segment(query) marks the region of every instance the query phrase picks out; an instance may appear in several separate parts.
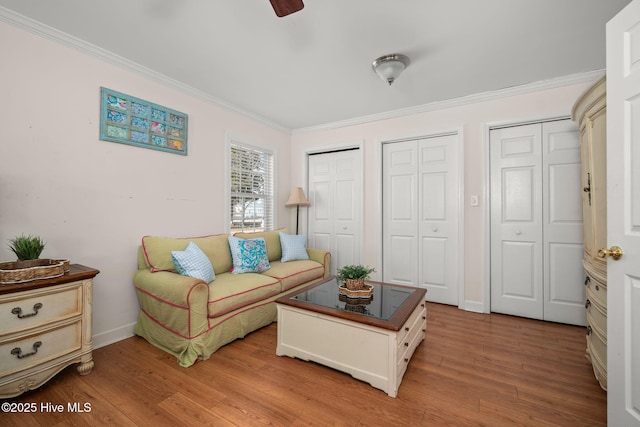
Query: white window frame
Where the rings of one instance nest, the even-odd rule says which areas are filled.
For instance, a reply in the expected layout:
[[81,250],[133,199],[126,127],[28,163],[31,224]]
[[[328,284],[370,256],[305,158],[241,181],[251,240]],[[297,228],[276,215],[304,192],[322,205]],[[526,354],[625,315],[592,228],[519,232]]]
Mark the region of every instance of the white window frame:
[[[276,219],[276,150],[261,144],[249,143],[239,138],[227,134],[225,152],[226,159],[225,212],[225,221],[227,231],[232,233],[241,231],[248,232],[275,229]],[[232,175],[234,172],[232,164],[232,157],[231,153],[234,148],[263,154],[270,157],[270,171],[265,171],[270,177],[270,185],[268,182],[263,194],[251,192],[232,192]],[[233,197],[245,197],[265,200],[264,212],[264,222],[260,223],[244,218],[238,224],[238,218],[234,219],[232,203]],[[234,220],[239,227],[231,227]]]

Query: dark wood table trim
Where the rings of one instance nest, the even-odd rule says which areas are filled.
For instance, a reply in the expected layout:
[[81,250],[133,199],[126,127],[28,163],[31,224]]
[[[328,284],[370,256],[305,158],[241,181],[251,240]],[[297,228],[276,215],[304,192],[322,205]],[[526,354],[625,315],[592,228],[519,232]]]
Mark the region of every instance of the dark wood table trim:
[[300,290],[277,299],[276,303],[294,307],[359,323],[367,325],[395,331],[399,331],[404,324],[418,305],[425,300],[426,290],[421,288],[392,284],[376,281],[367,281],[370,283],[374,283],[384,286],[404,287],[415,290],[396,311],[389,320],[381,319],[353,312],[331,308],[293,299],[293,297],[328,282],[336,278],[333,276],[325,280],[308,286]]
[[79,264],[71,264],[68,272],[61,276],[55,278],[47,279],[35,280],[27,282],[15,284],[0,284],[0,294],[4,294],[41,288],[81,280],[92,278],[99,274],[99,270]]

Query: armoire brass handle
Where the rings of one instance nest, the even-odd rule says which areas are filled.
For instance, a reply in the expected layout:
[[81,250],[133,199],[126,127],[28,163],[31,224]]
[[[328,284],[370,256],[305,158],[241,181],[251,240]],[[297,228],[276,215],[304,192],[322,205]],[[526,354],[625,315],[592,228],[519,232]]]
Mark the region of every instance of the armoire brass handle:
[[588,194],[588,201],[590,207],[591,205],[591,188],[590,177],[590,173],[587,173],[587,186],[583,188],[583,191]]

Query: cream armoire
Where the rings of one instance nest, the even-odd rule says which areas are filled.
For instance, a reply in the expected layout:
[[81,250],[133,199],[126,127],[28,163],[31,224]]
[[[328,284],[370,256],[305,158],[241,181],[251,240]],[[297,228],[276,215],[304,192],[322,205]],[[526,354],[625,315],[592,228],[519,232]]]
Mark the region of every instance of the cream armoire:
[[591,361],[595,375],[603,390],[607,388],[607,258],[608,252],[598,252],[603,248],[607,248],[606,142],[606,81],[604,76],[598,81],[578,99],[573,108],[572,118],[579,125],[581,150],[584,239],[584,257],[587,321],[587,343],[586,356]]

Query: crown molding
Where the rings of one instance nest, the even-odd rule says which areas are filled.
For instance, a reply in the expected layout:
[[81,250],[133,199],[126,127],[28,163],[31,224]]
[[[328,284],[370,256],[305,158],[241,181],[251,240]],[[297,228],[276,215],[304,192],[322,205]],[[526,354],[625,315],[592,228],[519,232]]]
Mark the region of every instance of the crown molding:
[[197,89],[149,68],[127,59],[112,52],[37,21],[0,6],[0,20],[41,37],[67,46],[71,48],[152,80],[170,88],[176,89],[189,95],[251,119],[271,128],[290,134],[290,129],[258,115],[242,109],[235,105]]
[[0,6],[0,20],[44,38],[64,45],[159,83],[187,94],[196,98],[251,119],[276,130],[289,134],[297,134],[316,131],[323,131],[428,112],[519,95],[544,90],[584,83],[593,83],[605,74],[605,70],[599,70],[575,74],[527,84],[446,100],[380,113],[314,126],[292,129],[288,128],[254,113],[245,110],[235,105],[146,67],[92,44],[37,21]]
[[595,82],[605,74],[605,70],[595,70],[536,82],[462,97],[446,100],[375,114],[309,127],[293,129],[291,134],[296,134],[317,131],[324,131],[344,127],[363,124],[378,121],[450,108],[488,101],[545,90],[578,84]]

